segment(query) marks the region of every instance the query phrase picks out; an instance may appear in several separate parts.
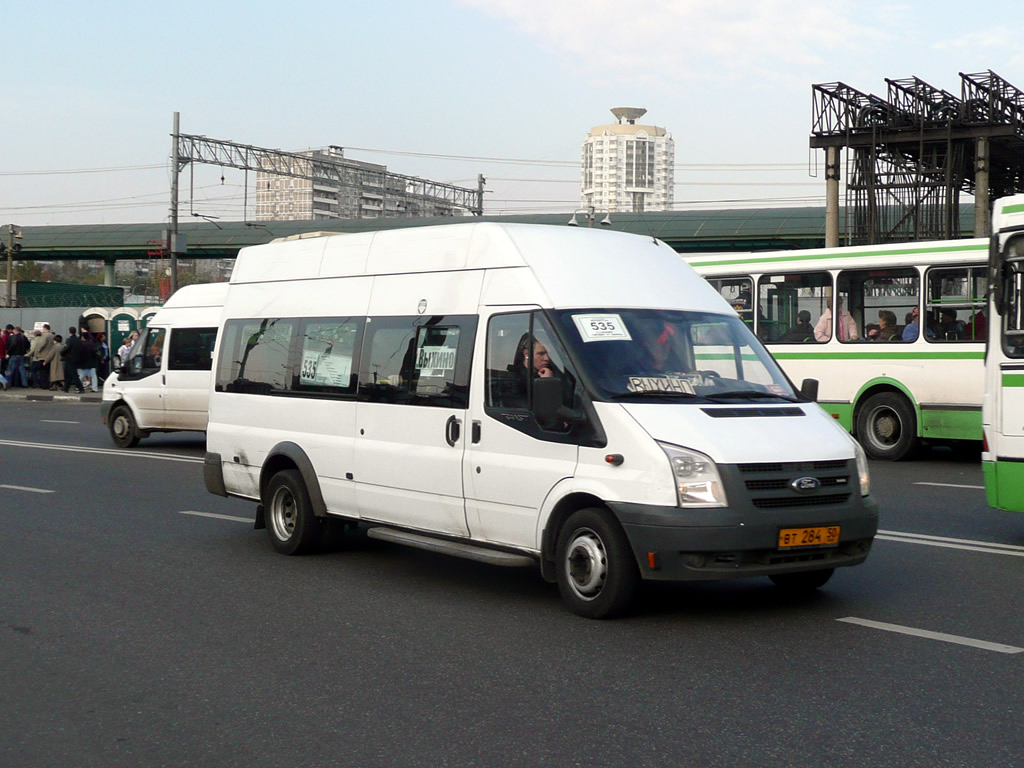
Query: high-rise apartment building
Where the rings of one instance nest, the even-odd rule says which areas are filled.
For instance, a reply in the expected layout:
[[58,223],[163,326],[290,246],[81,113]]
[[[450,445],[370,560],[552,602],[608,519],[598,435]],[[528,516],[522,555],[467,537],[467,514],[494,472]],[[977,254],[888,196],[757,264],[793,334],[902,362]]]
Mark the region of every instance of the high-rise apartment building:
[[345,158],[341,147],[330,147],[289,156],[277,164],[278,169],[294,175],[257,171],[256,186],[256,220],[311,220],[398,217],[466,216],[479,203],[476,191],[389,172],[385,166]]
[[621,212],[665,211],[673,208],[674,168],[674,141],[665,128],[649,125],[640,125],[635,122],[647,112],[642,108],[620,107],[611,110],[618,122],[592,128],[582,146],[582,169],[581,200],[582,206],[596,211]]

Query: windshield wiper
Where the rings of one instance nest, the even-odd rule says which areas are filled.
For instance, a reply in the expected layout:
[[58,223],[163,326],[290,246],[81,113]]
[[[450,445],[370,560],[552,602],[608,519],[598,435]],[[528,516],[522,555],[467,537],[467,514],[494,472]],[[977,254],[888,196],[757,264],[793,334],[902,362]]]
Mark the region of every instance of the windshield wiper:
[[648,396],[659,397],[694,398],[702,398],[704,396],[693,393],[679,391],[659,390],[643,390],[635,392],[625,392],[608,395],[609,399],[620,399],[632,397],[644,397]]
[[786,396],[764,391],[746,390],[727,391],[729,392],[707,394],[703,396],[710,400],[731,399],[775,398],[783,400],[787,402],[799,402],[797,399]]

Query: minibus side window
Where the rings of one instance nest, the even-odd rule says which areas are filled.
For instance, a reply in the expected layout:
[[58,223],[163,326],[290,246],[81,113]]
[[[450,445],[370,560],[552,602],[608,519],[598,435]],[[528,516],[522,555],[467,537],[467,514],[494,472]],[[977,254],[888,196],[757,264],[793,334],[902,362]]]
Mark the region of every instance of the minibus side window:
[[368,318],[365,325],[363,350],[359,370],[359,397],[366,401],[464,409],[468,407],[469,370],[477,318],[465,316],[398,317]]
[[[494,418],[512,428],[537,438],[562,442],[590,442],[594,436],[594,431],[582,408],[582,389],[575,371],[557,338],[541,313],[515,313],[491,316],[488,326],[485,377],[485,411]],[[561,380],[562,384],[562,405],[557,421],[545,427],[539,424],[533,412],[533,381],[540,376]]]
[[127,362],[126,371],[122,376],[126,379],[137,379],[149,376],[159,371],[161,366],[163,347],[166,336],[166,329],[153,327],[146,330],[145,334],[133,348],[132,353]]
[[212,354],[216,337],[216,328],[173,328],[170,335],[169,348],[168,370],[212,370]]
[[217,372],[216,391],[252,394],[267,394],[287,392],[290,381],[289,348],[297,323],[295,319],[265,318],[230,320],[226,323]]
[[293,373],[292,389],[296,392],[335,395],[354,395],[356,390],[356,359],[361,332],[366,318],[347,317],[343,318],[312,318],[302,320],[298,336],[298,358]]

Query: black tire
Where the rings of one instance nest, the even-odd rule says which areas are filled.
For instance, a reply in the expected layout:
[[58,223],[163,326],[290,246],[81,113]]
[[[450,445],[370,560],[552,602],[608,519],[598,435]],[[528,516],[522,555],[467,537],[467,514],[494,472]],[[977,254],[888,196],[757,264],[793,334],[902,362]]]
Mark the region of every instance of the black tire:
[[633,553],[621,528],[606,510],[598,508],[580,509],[571,515],[560,531],[556,549],[556,578],[561,596],[570,609],[579,616],[595,619],[610,618],[623,614],[631,604],[639,583],[639,573]]
[[868,457],[881,460],[896,461],[912,458],[919,448],[916,419],[913,409],[904,396],[890,392],[874,394],[859,408],[857,418],[857,436]]
[[114,406],[108,417],[108,430],[112,440],[118,448],[131,448],[138,444],[141,438],[135,420],[129,407],[125,405]]
[[321,526],[313,511],[309,495],[300,473],[296,470],[282,470],[273,475],[266,487],[263,500],[266,528],[272,545],[278,552],[288,555],[304,554],[316,546],[320,538]]
[[805,592],[811,592],[825,585],[833,575],[834,569],[818,570],[773,575],[769,577],[776,586],[788,592],[798,593]]

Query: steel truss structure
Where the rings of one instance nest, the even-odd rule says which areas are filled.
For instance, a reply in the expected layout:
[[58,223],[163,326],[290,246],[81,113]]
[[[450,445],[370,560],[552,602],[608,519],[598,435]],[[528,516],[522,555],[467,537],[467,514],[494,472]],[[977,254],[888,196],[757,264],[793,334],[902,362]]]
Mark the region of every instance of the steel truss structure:
[[[424,209],[430,209],[440,202],[450,206],[452,216],[461,209],[478,216],[483,214],[483,189],[476,190],[393,173],[376,167],[321,155],[310,155],[263,148],[194,135],[178,133],[177,138],[178,171],[189,163],[207,164],[316,181],[327,181],[335,185],[355,188],[383,196],[400,195],[408,200],[424,202]],[[414,216],[418,213],[414,207],[404,215]]]
[[812,85],[812,125],[810,143],[811,148],[846,148],[846,233],[851,245],[960,237],[959,194],[977,194],[979,201],[1024,191],[1024,93],[991,71],[973,74],[961,73],[961,96],[935,88],[917,77],[887,81],[887,98],[861,92],[841,82]]

